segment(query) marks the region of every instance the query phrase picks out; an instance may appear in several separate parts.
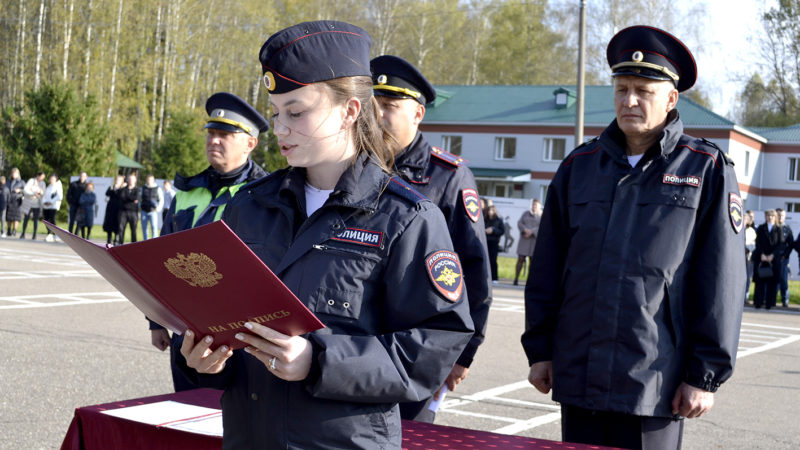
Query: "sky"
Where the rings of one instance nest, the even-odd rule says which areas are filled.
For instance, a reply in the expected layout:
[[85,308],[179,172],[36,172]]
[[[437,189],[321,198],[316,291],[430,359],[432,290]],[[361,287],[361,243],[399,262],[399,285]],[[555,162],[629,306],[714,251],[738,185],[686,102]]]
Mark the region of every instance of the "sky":
[[[777,5],[777,0],[705,0],[707,7],[709,23],[705,24],[705,38],[703,51],[694,55],[698,66],[698,85],[709,96],[714,112],[729,118],[733,118],[732,110],[736,99],[751,74],[764,68],[759,65],[760,54],[759,34],[763,32],[760,17],[763,12]],[[680,0],[682,4],[688,0]]]

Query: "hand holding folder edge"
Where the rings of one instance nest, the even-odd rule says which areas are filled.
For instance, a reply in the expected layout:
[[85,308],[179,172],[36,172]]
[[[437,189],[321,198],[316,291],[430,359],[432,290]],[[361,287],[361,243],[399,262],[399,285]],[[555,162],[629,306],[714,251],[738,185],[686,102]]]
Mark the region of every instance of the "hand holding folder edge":
[[213,335],[215,347],[224,344],[235,350],[246,345],[233,337],[236,333],[244,330],[245,321],[256,322],[287,335],[295,336],[325,327],[261,260],[222,221],[144,241],[109,248],[92,243],[45,221],[45,225],[89,264],[150,319],[179,334],[190,328],[198,336]]

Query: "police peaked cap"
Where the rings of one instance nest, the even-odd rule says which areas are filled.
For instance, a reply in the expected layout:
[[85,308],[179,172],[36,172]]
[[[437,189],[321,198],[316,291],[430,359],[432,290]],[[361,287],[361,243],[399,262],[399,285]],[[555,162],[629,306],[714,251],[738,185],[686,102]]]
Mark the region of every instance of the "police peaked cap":
[[222,92],[214,94],[208,98],[205,106],[209,117],[204,128],[209,128],[218,129],[230,132],[243,132],[255,137],[269,129],[268,121],[244,100],[233,94]]
[[317,82],[344,77],[359,76],[370,76],[369,65],[369,54],[371,39],[366,31],[354,25],[337,21],[325,20],[301,23],[279,31],[268,38],[261,48],[259,54],[265,85],[270,93],[281,94]]
[[436,99],[436,92],[434,88],[417,68],[403,58],[391,55],[383,55],[373,59],[370,63],[372,74],[374,95],[399,98],[412,98],[424,105]]
[[660,29],[647,26],[633,26],[624,29],[617,33],[610,41],[607,48],[607,59],[612,71],[612,76],[630,75],[652,79],[672,81],[680,93],[694,86],[697,75],[697,69],[693,56],[689,50],[679,39]]

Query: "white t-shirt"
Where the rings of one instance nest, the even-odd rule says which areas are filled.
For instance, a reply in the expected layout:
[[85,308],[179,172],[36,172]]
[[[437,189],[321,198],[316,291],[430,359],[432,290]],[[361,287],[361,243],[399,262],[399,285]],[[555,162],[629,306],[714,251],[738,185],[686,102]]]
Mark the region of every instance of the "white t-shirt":
[[642,158],[644,155],[644,153],[636,155],[628,155],[627,158],[631,167],[635,167]]
[[307,216],[309,217],[318,209],[323,205],[333,191],[332,189],[330,190],[317,189],[306,182],[304,188],[306,199],[306,208]]

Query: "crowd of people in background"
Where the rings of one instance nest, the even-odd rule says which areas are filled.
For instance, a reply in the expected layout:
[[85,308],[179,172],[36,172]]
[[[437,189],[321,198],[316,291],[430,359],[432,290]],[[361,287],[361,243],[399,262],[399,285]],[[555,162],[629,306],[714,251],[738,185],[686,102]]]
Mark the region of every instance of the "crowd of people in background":
[[[94,184],[84,171],[68,185],[67,193],[63,189],[62,182],[56,174],[50,174],[45,184],[45,172],[38,172],[26,181],[22,177],[18,168],[12,168],[9,177],[0,174],[0,237],[14,237],[25,238],[30,230],[31,239],[37,240],[40,218],[53,224],[64,200],[68,203],[68,230],[86,239],[91,239],[91,231],[98,218],[99,203]],[[791,227],[785,223],[786,211],[778,208],[766,210],[764,223],[757,226],[753,211],[749,210],[744,215],[747,268],[745,303],[749,300],[750,286],[754,284],[753,307],[770,309],[776,306],[779,296],[782,306],[789,307],[789,258],[793,249],[800,254],[800,236],[794,237]],[[157,237],[176,192],[170,180],[165,180],[162,187],[157,184],[154,175],[148,175],[144,186],[138,186],[136,173],[116,175],[112,184],[105,192],[105,211],[101,225],[108,245],[120,245],[124,243],[125,229],[129,230],[131,243],[138,240],[137,230],[140,222],[143,240]],[[513,285],[518,285],[520,277],[527,274],[534,248],[543,206],[539,199],[532,199],[530,209],[522,214],[517,223],[519,237]],[[485,218],[486,236],[492,281],[498,283],[498,257],[501,239],[509,230],[491,199],[481,198],[481,207]],[[47,229],[44,241],[53,242],[58,238]]]
[[[45,172],[39,172],[24,182],[18,168],[13,167],[8,177],[0,174],[0,237],[18,237],[23,240],[29,231],[32,240],[36,240],[39,233],[39,221],[43,220],[55,224],[63,202],[67,202],[67,230],[86,239],[91,239],[92,229],[98,221],[99,203],[94,183],[85,172],[81,172],[77,179],[69,183],[65,193],[60,177],[51,173],[45,182]],[[164,181],[164,189],[157,185],[154,175],[147,175],[145,187],[138,187],[136,173],[126,175],[116,175],[113,183],[105,192],[105,213],[102,219],[102,227],[107,236],[107,245],[119,245],[124,243],[125,228],[129,226],[131,242],[137,242],[137,228],[141,217],[143,239],[158,237],[163,219],[176,192],[169,181]],[[44,241],[49,242],[57,241],[56,235],[47,230]]]
[[800,236],[795,240],[791,227],[785,223],[786,213],[782,208],[765,210],[765,222],[756,228],[754,214],[751,210],[745,213],[745,250],[747,258],[748,269],[747,288],[745,302],[749,293],[751,277],[755,285],[753,297],[753,304],[756,309],[764,307],[768,310],[776,306],[779,292],[783,308],[789,306],[788,280],[789,274],[789,257],[794,249],[800,253]]

